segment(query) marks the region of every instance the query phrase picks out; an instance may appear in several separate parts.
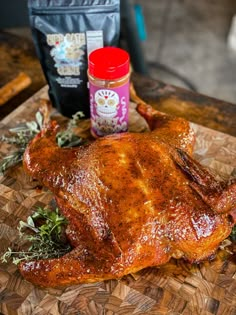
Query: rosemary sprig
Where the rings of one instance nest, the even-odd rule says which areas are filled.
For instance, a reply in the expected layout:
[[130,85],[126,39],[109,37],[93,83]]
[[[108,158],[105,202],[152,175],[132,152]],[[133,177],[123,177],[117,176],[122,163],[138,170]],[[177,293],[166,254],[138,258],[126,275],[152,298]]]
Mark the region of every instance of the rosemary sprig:
[[71,250],[70,245],[66,241],[64,233],[64,230],[67,223],[66,219],[60,214],[58,208],[54,211],[46,208],[41,208],[39,207],[32,215],[28,217],[26,222],[22,221],[19,222],[18,230],[21,241],[27,242],[29,245],[28,249],[26,250],[17,251],[10,248],[2,255],[1,260],[3,262],[7,262],[11,259],[14,264],[18,264],[23,261],[38,259],[57,258],[63,255]]
[[0,162],[0,174],[3,174],[6,170],[12,166],[13,166],[22,161],[22,158],[24,151],[23,149],[19,149],[18,151],[14,152],[11,154],[3,158]]

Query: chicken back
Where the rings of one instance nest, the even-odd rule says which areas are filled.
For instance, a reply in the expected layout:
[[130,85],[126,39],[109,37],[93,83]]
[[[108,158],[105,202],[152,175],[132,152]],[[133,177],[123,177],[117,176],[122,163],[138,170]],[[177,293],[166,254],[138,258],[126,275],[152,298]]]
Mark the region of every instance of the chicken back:
[[182,257],[191,262],[198,262],[213,256],[221,241],[228,237],[235,222],[236,202],[236,182],[232,181],[228,183],[218,182],[197,162],[191,157],[195,138],[188,122],[183,119],[162,114],[146,104],[140,104],[136,110],[148,121],[151,132],[145,133],[125,133],[112,135],[101,138],[88,145],[72,148],[59,148],[56,144],[56,134],[59,128],[56,122],[52,122],[28,145],[24,157],[24,169],[54,193],[57,203],[62,212],[68,219],[67,236],[73,247],[71,252],[59,258],[24,262],[20,266],[20,271],[25,278],[33,283],[41,286],[52,287],[119,278],[127,274],[136,272],[147,267],[160,265],[169,261],[171,257],[178,258]]

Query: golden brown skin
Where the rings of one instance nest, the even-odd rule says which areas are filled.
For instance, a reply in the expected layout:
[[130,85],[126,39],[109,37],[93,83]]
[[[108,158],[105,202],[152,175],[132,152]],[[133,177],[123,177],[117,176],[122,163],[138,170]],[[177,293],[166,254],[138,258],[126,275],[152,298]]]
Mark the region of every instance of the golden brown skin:
[[24,155],[24,166],[26,171],[39,180],[55,194],[58,205],[70,223],[67,230],[68,238],[74,248],[70,253],[58,259],[53,259],[25,262],[20,265],[20,271],[25,278],[37,285],[51,287],[118,278],[150,266],[157,266],[168,262],[171,257],[183,257],[191,262],[197,262],[212,256],[221,242],[230,234],[234,222],[236,207],[236,183],[220,184],[201,166],[191,158],[194,140],[194,136],[187,121],[162,114],[145,104],[139,104],[138,111],[147,121],[152,131],[144,134],[126,133],[113,135],[101,138],[88,145],[75,148],[58,148],[55,142],[55,135],[58,129],[57,123],[53,122],[30,143]]

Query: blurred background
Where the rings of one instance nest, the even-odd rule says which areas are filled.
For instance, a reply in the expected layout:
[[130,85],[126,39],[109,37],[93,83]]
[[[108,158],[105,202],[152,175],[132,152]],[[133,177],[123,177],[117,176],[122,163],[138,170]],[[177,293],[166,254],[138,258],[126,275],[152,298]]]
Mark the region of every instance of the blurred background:
[[[145,21],[146,39],[142,41],[142,45],[145,57],[148,64],[149,72],[150,76],[178,86],[196,89],[198,92],[231,102],[236,103],[236,22],[233,31],[231,29],[233,17],[236,13],[236,0],[200,0],[196,1],[188,0],[139,0],[135,2],[140,4]],[[230,30],[235,42],[235,49],[232,49],[229,44],[229,38]]]
[[[229,35],[236,40],[236,27],[232,29],[233,18],[236,13],[236,0],[200,0],[196,1],[188,0],[139,0],[133,1],[121,0],[123,5],[131,4],[135,21],[135,30],[124,29],[122,36],[124,41],[137,33],[138,40],[135,45],[139,51],[138,59],[142,56],[147,75],[165,82],[197,91],[201,93],[231,102],[236,103],[236,50],[229,46]],[[0,29],[31,39],[31,33],[28,25],[27,0],[11,0],[7,2],[0,1]],[[127,12],[122,12],[122,23],[127,23]]]

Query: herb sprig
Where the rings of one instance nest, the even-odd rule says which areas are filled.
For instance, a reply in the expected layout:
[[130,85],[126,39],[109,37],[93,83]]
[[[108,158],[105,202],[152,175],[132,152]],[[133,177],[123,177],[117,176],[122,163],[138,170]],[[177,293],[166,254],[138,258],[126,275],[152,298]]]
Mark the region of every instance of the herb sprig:
[[65,228],[67,224],[67,220],[60,214],[57,207],[55,211],[45,208],[39,207],[32,215],[28,217],[26,222],[20,220],[18,228],[20,239],[23,242],[29,244],[27,250],[16,251],[11,248],[9,248],[1,258],[1,262],[7,262],[10,260],[17,265],[21,262],[31,260],[38,259],[57,258],[65,254],[71,250],[71,246],[69,244],[66,240],[64,233]]
[[230,235],[231,240],[234,242],[236,242],[236,226],[235,224]]
[[[29,142],[42,130],[43,126],[43,120],[44,118],[40,111],[38,111],[35,116],[35,121],[27,122],[18,126],[14,128],[9,129],[11,136],[1,136],[0,141],[17,146],[17,150],[11,153],[0,161],[0,175],[3,175],[6,170],[11,167],[22,161],[23,155],[26,148]],[[74,115],[73,115],[71,120],[69,120],[65,130],[58,132],[56,138],[58,146],[63,147],[70,147],[79,145],[83,143],[83,139],[80,137],[74,134],[74,129],[77,125],[80,119],[84,117],[84,115],[82,112],[78,112]]]
[[17,146],[17,150],[5,157],[0,161],[0,175],[4,175],[3,174],[9,167],[13,166],[22,161],[23,155],[26,148],[28,144],[39,131],[41,130],[43,122],[43,118],[42,114],[38,111],[35,116],[35,121],[27,122],[25,124],[21,124],[18,126],[14,128],[8,129],[12,136],[6,136],[4,135],[0,137],[0,141]]
[[17,164],[22,161],[22,157],[24,153],[24,149],[19,149],[18,151],[14,152],[11,154],[3,158],[0,162],[0,175],[4,175],[2,174],[9,168]]
[[82,143],[83,141],[83,139],[74,134],[73,130],[77,125],[79,120],[84,117],[84,114],[83,113],[79,111],[71,117],[73,118],[69,120],[67,126],[65,130],[58,132],[56,137],[57,143],[59,147],[71,147],[76,146]]

